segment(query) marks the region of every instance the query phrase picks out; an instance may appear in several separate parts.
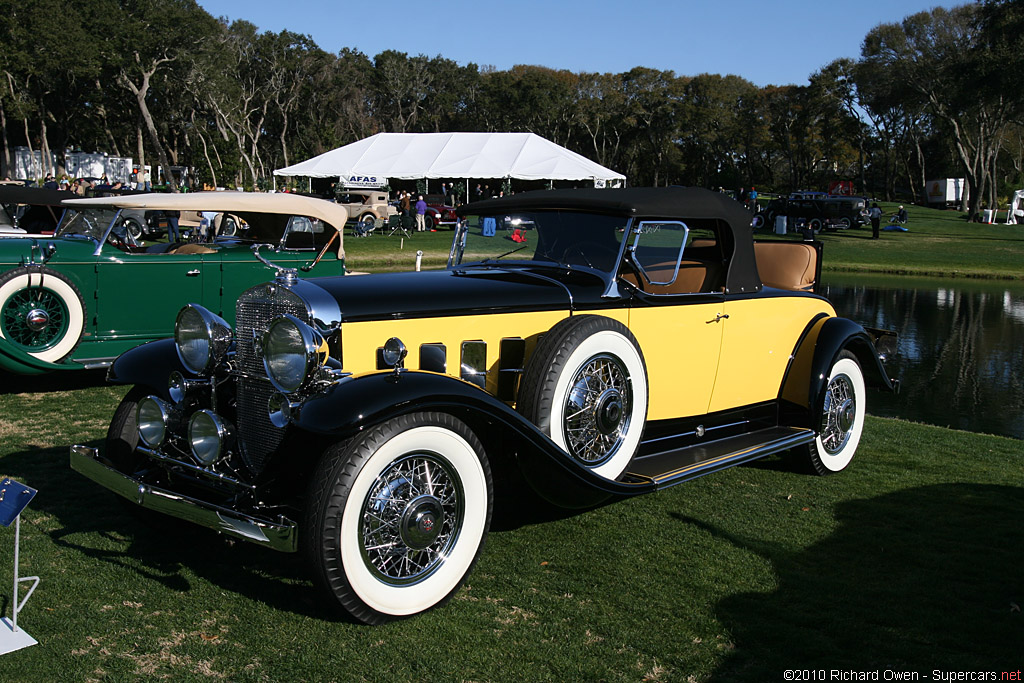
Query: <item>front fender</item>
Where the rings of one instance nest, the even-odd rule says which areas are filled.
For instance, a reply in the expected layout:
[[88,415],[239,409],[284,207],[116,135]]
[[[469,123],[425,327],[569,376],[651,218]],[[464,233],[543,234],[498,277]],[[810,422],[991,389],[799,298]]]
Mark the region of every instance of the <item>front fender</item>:
[[158,392],[161,398],[168,399],[168,377],[172,371],[177,370],[188,378],[195,376],[181,364],[176,350],[174,339],[160,339],[135,347],[121,354],[108,369],[107,380],[117,384],[131,384],[147,386]]
[[[444,374],[419,371],[383,371],[343,379],[323,393],[305,401],[292,421],[293,426],[312,433],[336,437],[348,436],[398,415],[423,411],[439,411],[451,413],[471,425],[508,434],[513,442],[509,444],[520,454],[541,455],[543,460],[556,466],[547,469],[569,487],[581,485],[586,489],[616,495],[634,495],[655,490],[650,482],[634,483],[611,481],[597,475],[574,459],[523,416],[504,403],[471,384]],[[488,434],[477,434],[486,442]]]
[[85,369],[82,365],[73,362],[55,363],[40,360],[11,344],[7,339],[0,337],[0,369],[17,374],[32,375],[55,371]]
[[888,376],[874,342],[874,337],[862,326],[846,318],[832,317],[821,317],[812,322],[805,331],[793,355],[793,359],[784,381],[780,396],[783,408],[782,418],[785,424],[815,429],[820,421],[820,414],[831,368],[842,351],[847,350],[854,354],[863,370],[866,384],[870,386],[896,392],[898,384]]

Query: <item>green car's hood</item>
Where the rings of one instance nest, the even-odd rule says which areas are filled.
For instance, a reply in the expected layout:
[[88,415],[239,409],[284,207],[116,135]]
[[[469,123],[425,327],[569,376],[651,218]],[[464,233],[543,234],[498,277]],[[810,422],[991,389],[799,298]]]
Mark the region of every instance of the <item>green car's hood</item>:
[[34,237],[36,238],[6,238],[0,239],[0,271],[5,271],[22,263],[27,263],[33,260],[37,263],[42,263],[43,250],[51,243],[56,247],[56,252],[52,258],[63,261],[78,261],[92,258],[96,248],[96,243],[87,238]]

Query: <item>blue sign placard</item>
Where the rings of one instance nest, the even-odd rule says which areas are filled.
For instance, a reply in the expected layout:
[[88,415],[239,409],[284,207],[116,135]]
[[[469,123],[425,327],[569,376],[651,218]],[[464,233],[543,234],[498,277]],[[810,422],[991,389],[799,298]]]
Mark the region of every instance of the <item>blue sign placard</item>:
[[17,518],[38,492],[34,489],[9,478],[5,478],[0,483],[0,525],[7,527]]

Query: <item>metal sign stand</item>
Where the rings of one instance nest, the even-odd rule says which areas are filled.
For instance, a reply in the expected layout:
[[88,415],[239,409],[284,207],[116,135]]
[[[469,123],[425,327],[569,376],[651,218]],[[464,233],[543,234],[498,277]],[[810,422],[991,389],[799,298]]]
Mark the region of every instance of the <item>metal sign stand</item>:
[[[5,479],[0,484],[0,524],[7,526],[11,524],[10,515],[14,514],[15,534],[14,559],[14,573],[12,607],[12,619],[0,618],[0,655],[4,654],[37,644],[36,640],[23,630],[18,629],[18,615],[41,580],[38,576],[19,577],[20,525],[20,513],[35,495],[36,491],[10,479]],[[33,582],[26,594],[19,601],[19,586],[20,582]]]

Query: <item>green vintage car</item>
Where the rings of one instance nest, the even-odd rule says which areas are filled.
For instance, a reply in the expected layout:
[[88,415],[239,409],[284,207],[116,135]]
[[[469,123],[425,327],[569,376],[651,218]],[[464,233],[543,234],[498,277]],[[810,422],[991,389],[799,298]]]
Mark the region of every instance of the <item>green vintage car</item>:
[[[197,302],[233,321],[237,294],[267,279],[273,264],[329,275],[345,274],[345,266],[341,232],[348,215],[345,209],[327,201],[294,195],[229,192],[180,194],[154,194],[71,200],[64,202],[65,211],[54,237],[0,239],[0,369],[27,375],[57,370],[105,367],[126,350],[146,342],[172,335],[175,314],[186,303]],[[231,237],[208,235],[200,241],[158,243],[143,247],[135,243],[126,229],[124,212],[143,211],[179,212],[184,223],[191,217],[197,228],[202,215],[224,214],[246,227]]]

